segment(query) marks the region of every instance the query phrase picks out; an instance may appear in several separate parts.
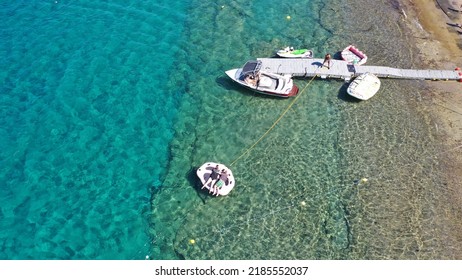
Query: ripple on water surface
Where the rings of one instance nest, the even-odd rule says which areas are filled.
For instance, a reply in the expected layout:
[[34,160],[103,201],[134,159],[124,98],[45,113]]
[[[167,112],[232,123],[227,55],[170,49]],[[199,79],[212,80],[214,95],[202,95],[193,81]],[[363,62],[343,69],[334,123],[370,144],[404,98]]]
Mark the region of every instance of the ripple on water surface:
[[[270,56],[279,48],[288,45],[312,48],[317,57],[338,50],[353,42],[367,53],[371,65],[413,67],[409,58],[412,47],[395,26],[401,15],[391,6],[375,6],[363,14],[356,13],[368,8],[365,0],[347,2],[341,1],[299,1],[273,9],[267,5],[270,1],[255,1],[249,6],[242,1],[235,1],[224,7],[207,7],[209,13],[192,12],[187,34],[198,46],[192,48],[207,65],[190,78],[190,96],[186,98],[177,127],[189,129],[174,140],[171,165],[162,190],[153,197],[153,232],[159,253],[172,258],[204,259],[425,259],[453,257],[457,247],[445,245],[457,240],[446,233],[452,229],[450,219],[445,213],[450,207],[445,204],[447,198],[440,190],[445,188],[437,155],[441,150],[436,131],[425,109],[426,103],[422,100],[423,84],[414,82],[384,80],[380,93],[368,102],[358,102],[346,96],[343,84],[338,81],[313,81],[297,102],[265,139],[232,166],[237,182],[236,187],[228,197],[211,198],[193,189],[198,183],[193,169],[206,161],[215,161],[229,164],[260,138],[292,101],[264,97],[247,91],[222,78],[223,70],[238,67],[248,59]],[[222,47],[219,52],[210,52],[211,45],[197,40],[200,31],[209,34]],[[197,59],[186,60],[186,67],[197,68]],[[309,81],[296,80],[302,90]],[[200,17],[208,18],[213,24],[202,24]],[[191,117],[197,106],[201,114]],[[217,77],[214,84],[207,80],[211,76]],[[269,17],[261,19],[262,10]],[[378,16],[386,11],[388,17]]]

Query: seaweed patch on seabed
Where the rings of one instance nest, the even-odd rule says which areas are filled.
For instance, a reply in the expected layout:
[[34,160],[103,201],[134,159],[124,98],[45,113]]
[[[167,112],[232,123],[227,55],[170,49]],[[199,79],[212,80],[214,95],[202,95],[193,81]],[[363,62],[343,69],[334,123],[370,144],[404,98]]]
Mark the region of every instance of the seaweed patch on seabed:
[[390,2],[391,6],[401,14],[405,18],[403,19],[407,19],[407,15],[402,7],[401,3],[397,0],[390,0]]
[[[322,28],[332,35],[336,33],[334,31],[332,28],[328,28],[324,23],[323,16],[323,12],[326,7],[326,3],[322,3],[322,6],[319,8],[318,13],[319,23]],[[329,8],[332,12],[337,13],[337,11],[332,8]],[[328,22],[330,21],[325,21]]]
[[393,8],[395,8],[397,10],[401,10],[401,5],[399,1],[397,0],[391,0],[389,1]]

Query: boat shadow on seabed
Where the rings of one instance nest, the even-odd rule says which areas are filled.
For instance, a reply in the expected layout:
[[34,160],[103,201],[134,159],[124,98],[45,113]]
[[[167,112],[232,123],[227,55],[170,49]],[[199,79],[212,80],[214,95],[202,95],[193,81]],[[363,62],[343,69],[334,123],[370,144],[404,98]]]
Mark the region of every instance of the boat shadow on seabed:
[[203,192],[201,190],[202,185],[199,179],[197,178],[196,171],[199,168],[197,167],[191,167],[186,174],[186,178],[190,186],[194,186],[193,187],[197,195],[204,205],[207,201],[207,200],[210,196],[207,195]]
[[348,90],[349,83],[344,83],[340,88],[337,95],[339,99],[346,102],[355,103],[360,103],[360,100],[351,96],[347,93],[347,88]]
[[[201,184],[200,180],[198,180],[196,173],[197,167],[192,167],[185,173],[185,177],[188,183],[188,186],[192,186],[194,189],[198,197],[199,197],[203,204],[205,204],[209,196],[202,192],[201,191],[202,184]],[[148,187],[151,198],[151,202],[154,198],[154,196],[158,195],[162,189],[169,188],[174,188],[179,187],[174,185],[170,186],[156,185],[151,185]]]
[[223,76],[220,76],[216,78],[216,83],[222,87],[227,90],[231,90],[241,88],[232,81],[228,78]]
[[[230,80],[229,78],[225,77],[217,77],[216,79],[216,83],[220,86],[228,91],[233,90],[246,95],[251,95],[255,96],[260,95],[250,90],[245,90],[243,91],[241,86]],[[273,98],[270,96],[263,95],[263,97],[269,98]]]

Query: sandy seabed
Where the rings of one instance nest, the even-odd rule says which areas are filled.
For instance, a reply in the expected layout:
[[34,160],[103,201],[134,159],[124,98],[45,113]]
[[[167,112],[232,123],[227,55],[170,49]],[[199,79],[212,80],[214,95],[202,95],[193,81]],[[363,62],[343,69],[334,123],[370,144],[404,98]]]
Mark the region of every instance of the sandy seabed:
[[[403,21],[410,29],[419,51],[417,57],[420,62],[419,66],[431,69],[449,69],[462,68],[462,26],[462,5],[462,0],[402,0],[400,6],[403,16]],[[446,170],[446,179],[451,195],[451,200],[455,209],[454,226],[460,227],[460,218],[462,214],[462,123],[462,82],[427,81],[428,89],[427,93],[432,105],[429,111],[435,115],[435,125],[445,140],[446,149],[443,162]],[[457,239],[462,240],[462,235]],[[462,260],[462,255],[457,257]]]

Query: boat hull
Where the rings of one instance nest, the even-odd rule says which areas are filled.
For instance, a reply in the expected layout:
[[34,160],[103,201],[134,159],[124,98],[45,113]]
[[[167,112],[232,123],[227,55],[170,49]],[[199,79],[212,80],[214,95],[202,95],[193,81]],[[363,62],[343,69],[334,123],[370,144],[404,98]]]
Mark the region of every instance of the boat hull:
[[251,90],[255,92],[267,95],[285,98],[297,95],[299,91],[298,87],[294,84],[292,78],[280,75],[269,73],[265,73],[262,75],[269,75],[277,78],[280,80],[279,83],[285,83],[286,87],[281,90],[266,88],[262,86],[252,85],[247,84],[246,82],[240,79],[241,69],[232,69],[225,72],[231,79],[242,86]]
[[368,100],[377,93],[380,88],[381,83],[378,77],[370,73],[366,73],[359,76],[352,81],[349,86],[347,92],[349,95],[361,100]]
[[279,57],[286,58],[312,58],[313,56],[313,51],[306,49],[298,50],[294,50],[292,51],[284,49],[285,50],[280,50],[276,53]]

